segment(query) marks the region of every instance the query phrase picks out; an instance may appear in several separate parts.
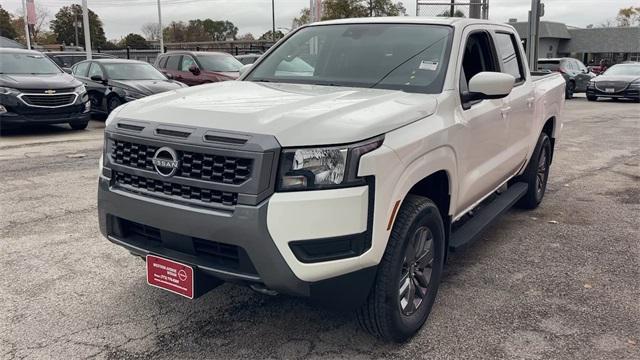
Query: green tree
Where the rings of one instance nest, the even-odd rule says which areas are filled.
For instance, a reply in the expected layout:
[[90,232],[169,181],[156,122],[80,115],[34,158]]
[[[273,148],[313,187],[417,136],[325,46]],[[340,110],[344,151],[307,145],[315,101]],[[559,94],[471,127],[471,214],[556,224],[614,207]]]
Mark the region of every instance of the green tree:
[[390,0],[326,0],[323,4],[323,20],[360,17],[379,16],[393,16],[406,15],[406,10],[401,2],[397,2]]
[[131,33],[126,36],[120,41],[119,45],[124,48],[129,47],[133,49],[145,49],[149,48],[148,44],[146,40],[142,35]]
[[2,8],[0,4],[0,36],[2,36],[11,39],[16,39],[18,35],[16,30],[14,27],[11,14]]
[[[273,30],[269,30],[260,37],[259,40],[273,40],[272,31]],[[275,39],[276,41],[284,37],[284,33],[282,31],[278,30],[276,30],[275,35]]]
[[[453,16],[454,17],[464,18],[465,16],[464,12],[458,9],[454,11]],[[436,16],[440,17],[451,17],[451,15],[450,10],[446,10]]]
[[298,17],[293,19],[292,24],[292,28],[294,29],[299,27],[310,23],[311,21],[311,11],[309,8],[305,8],[300,11],[300,16]]
[[[50,26],[51,31],[57,35],[57,40],[59,43],[70,44],[75,42],[75,34],[74,25],[76,18],[82,24],[82,7],[76,3],[72,5],[62,7],[55,16],[54,20],[51,21]],[[96,13],[89,9],[88,11],[90,32],[92,47],[101,47],[106,43],[106,39],[102,22]],[[78,30],[78,42],[77,46],[84,46],[84,39],[82,26]]]
[[627,27],[640,26],[640,7],[633,7],[620,9],[616,18],[617,25],[621,27]]

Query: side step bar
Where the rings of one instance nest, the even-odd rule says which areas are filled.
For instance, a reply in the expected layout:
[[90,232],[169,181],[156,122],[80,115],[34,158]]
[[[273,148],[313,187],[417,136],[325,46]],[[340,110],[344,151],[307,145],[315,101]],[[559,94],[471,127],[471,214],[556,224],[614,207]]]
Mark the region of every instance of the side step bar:
[[518,200],[524,196],[529,186],[523,182],[513,183],[504,193],[495,196],[496,198],[478,211],[475,215],[454,231],[452,231],[449,243],[450,250],[454,251],[464,246],[469,244],[479,238],[483,231],[497,218],[513,206]]

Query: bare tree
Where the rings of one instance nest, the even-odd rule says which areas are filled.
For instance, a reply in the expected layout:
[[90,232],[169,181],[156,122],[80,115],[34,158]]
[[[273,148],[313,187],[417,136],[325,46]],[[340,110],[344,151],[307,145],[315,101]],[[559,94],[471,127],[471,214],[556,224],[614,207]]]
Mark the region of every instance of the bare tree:
[[[36,12],[36,20],[34,25],[30,25],[30,29],[31,35],[36,42],[39,42],[39,37],[42,33],[44,29],[45,33],[52,15],[49,9],[39,3],[36,3],[35,14]],[[16,13],[17,15],[14,21],[15,26],[20,26],[19,29],[24,29],[24,13],[23,9],[19,9]]]
[[160,27],[158,23],[145,23],[141,28],[141,30],[146,39],[146,40],[151,41],[159,40],[160,36]]

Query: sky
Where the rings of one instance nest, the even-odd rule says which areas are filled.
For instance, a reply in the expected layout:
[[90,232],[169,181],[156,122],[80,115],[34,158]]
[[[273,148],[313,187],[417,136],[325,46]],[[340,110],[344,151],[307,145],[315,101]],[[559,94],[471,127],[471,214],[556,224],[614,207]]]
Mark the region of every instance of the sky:
[[[267,0],[161,0],[163,25],[173,21],[210,18],[216,20],[231,20],[239,29],[239,34],[250,33],[259,36],[271,28],[271,1]],[[89,7],[101,17],[108,40],[119,39],[131,32],[141,33],[140,29],[143,24],[158,21],[156,0],[88,0]],[[571,26],[584,27],[590,24],[599,24],[608,20],[613,20],[621,7],[640,6],[640,0],[544,0],[546,12],[543,20],[563,22]],[[525,21],[532,0],[489,0],[489,18],[494,21],[505,22],[510,18],[516,18],[521,21]],[[289,28],[293,18],[297,16],[302,8],[309,6],[309,0],[275,0],[276,27]],[[52,16],[63,6],[81,2],[81,0],[34,0],[38,5],[48,8]],[[0,6],[14,14],[21,8],[21,0],[0,0]],[[409,15],[415,15],[416,0],[403,0]]]

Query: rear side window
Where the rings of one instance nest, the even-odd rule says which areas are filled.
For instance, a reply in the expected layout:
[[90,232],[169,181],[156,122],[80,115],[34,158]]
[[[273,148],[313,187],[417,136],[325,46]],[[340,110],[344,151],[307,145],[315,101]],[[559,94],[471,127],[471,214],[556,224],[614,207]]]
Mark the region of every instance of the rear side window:
[[90,62],[82,62],[73,67],[73,75],[77,76],[86,77]]
[[167,61],[168,57],[165,56],[160,58],[158,63],[158,67],[162,69],[166,68]]
[[502,72],[509,74],[515,77],[517,83],[525,80],[524,73],[519,51],[518,52],[514,36],[512,34],[504,33],[496,33],[496,43],[503,65]]
[[175,55],[173,56],[169,56],[167,61],[166,64],[166,69],[171,70],[175,70],[177,71],[179,69],[181,56],[179,55]]

